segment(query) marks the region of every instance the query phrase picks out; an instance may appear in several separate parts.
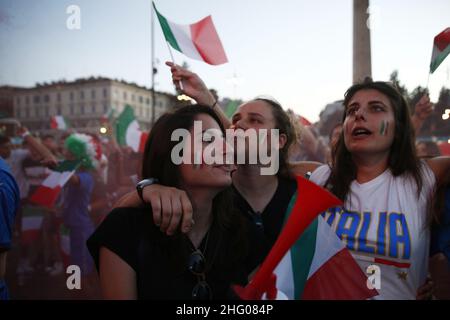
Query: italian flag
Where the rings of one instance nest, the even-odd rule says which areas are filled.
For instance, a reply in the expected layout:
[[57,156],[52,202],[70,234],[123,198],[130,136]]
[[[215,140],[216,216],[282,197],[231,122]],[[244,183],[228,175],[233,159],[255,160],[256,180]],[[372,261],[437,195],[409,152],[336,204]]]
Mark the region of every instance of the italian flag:
[[430,66],[430,73],[433,73],[449,54],[450,52],[450,26],[437,35],[434,39],[432,55]]
[[63,263],[66,269],[70,262],[70,231],[65,225],[61,223],[60,226],[58,235],[59,237],[59,245]]
[[238,101],[234,100],[231,100],[227,105],[225,108],[224,112],[228,119],[231,119],[234,114],[236,111],[239,105]]
[[193,59],[203,61],[212,65],[219,65],[228,62],[225,52],[210,15],[197,22],[189,25],[182,25],[174,23],[168,20],[158,12],[154,3],[152,3],[163,31],[166,41],[176,50]]
[[117,142],[121,145],[125,145],[129,146],[136,152],[143,153],[148,135],[148,133],[140,130],[138,122],[135,117],[134,112],[131,106],[127,105],[117,119],[116,124],[116,134]]
[[51,208],[53,207],[59,194],[64,186],[70,178],[75,172],[80,163],[77,161],[63,161],[56,169],[52,170],[50,174],[37,189],[30,198],[30,201],[35,204]]
[[297,177],[297,192],[291,200],[286,215],[286,223],[279,237],[263,263],[251,282],[245,288],[234,286],[235,291],[244,300],[258,300],[265,295],[269,300],[281,296],[279,290],[290,299],[365,299],[377,294],[377,291],[367,289],[367,279],[355,261],[336,235],[319,214],[329,208],[342,205],[341,201],[324,189],[301,177]]
[[320,300],[360,300],[369,298],[378,294],[376,290],[367,288],[367,278],[349,251],[322,217],[318,216],[305,231],[284,257],[275,270],[277,289],[282,291],[289,299]]
[[51,119],[51,128],[54,129],[65,130],[69,128],[68,122],[66,120],[63,116],[59,116],[59,115],[57,116],[52,116]]
[[23,207],[22,211],[21,230],[22,228],[21,239],[21,245],[29,245],[34,242],[38,239],[42,224],[44,216],[43,208],[26,205]]
[[101,121],[103,122],[107,122],[111,123],[113,122],[113,118],[115,113],[115,110],[112,108],[111,107],[108,111],[101,116]]

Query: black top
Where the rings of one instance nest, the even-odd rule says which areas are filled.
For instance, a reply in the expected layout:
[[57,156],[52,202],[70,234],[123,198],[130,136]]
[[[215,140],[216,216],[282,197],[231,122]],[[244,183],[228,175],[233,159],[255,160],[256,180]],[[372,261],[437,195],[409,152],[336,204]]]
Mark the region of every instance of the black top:
[[[151,208],[146,206],[139,208],[117,208],[112,211],[87,241],[88,247],[98,269],[99,266],[99,251],[102,246],[107,248],[115,253],[134,269],[137,275],[138,299],[177,299],[184,300],[192,298],[192,291],[198,282],[197,277],[188,270],[188,259],[193,250],[193,245],[185,235],[179,234],[170,237],[161,232],[153,223]],[[233,298],[230,289],[230,284],[246,285],[248,274],[262,262],[268,251],[268,247],[260,230],[247,220],[242,218],[239,214],[235,214],[233,224],[229,227],[220,226],[214,221],[209,231],[209,236],[205,236],[199,248],[203,252],[206,262],[206,281],[210,286],[213,299],[224,299]]]
[[262,229],[270,245],[273,246],[281,231],[284,223],[286,210],[292,197],[295,193],[297,189],[297,183],[295,179],[279,177],[278,180],[278,186],[272,198],[262,213],[256,213],[250,205],[233,185],[234,197],[234,207],[238,210],[246,217]]

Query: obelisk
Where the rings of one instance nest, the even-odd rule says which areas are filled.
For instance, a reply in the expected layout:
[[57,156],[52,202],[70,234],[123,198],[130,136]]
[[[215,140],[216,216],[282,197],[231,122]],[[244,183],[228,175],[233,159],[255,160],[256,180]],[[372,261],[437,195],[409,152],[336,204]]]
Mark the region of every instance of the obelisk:
[[369,21],[369,0],[353,0],[353,83],[362,81],[366,77],[371,77],[371,51]]

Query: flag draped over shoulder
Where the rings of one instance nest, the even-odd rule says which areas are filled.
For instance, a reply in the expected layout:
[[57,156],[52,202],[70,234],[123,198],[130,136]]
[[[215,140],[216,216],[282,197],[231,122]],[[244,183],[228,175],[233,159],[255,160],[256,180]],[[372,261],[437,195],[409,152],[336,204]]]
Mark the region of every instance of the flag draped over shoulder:
[[293,197],[287,210],[285,226],[269,254],[251,282],[244,288],[237,286],[235,288],[237,294],[244,299],[261,299],[264,293],[268,299],[275,299],[280,291],[289,299],[365,299],[377,295],[377,291],[368,288],[366,275],[362,271],[357,263],[335,233],[319,214],[329,208],[341,205],[341,201],[324,189],[301,177],[297,177],[297,192]]
[[430,73],[433,73],[450,53],[450,26],[437,35],[434,39],[432,55],[430,66]]
[[197,22],[189,25],[182,25],[171,22],[158,12],[154,3],[152,4],[156,13],[165,37],[166,41],[176,50],[193,59],[200,60],[212,65],[219,65],[228,62],[225,52],[210,15]]
[[75,172],[75,170],[79,167],[80,163],[79,161],[63,161],[55,168],[36,190],[30,198],[30,202],[39,205],[51,208],[53,207],[59,194],[64,186],[70,178]]
[[146,141],[148,137],[148,133],[140,130],[138,121],[135,119],[134,111],[130,105],[126,105],[123,111],[117,119],[116,124],[116,134],[117,142],[121,145],[126,145],[131,147],[135,152],[139,152],[143,153],[145,146]]

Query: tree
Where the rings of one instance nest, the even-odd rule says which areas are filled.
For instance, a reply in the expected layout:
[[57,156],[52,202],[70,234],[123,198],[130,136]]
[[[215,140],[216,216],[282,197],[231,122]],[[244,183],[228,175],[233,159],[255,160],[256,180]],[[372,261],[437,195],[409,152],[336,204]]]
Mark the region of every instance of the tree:
[[398,72],[399,71],[395,70],[391,73],[390,78],[390,80],[393,84],[405,98],[409,97],[409,94],[407,89],[405,86],[401,84],[398,78]]

